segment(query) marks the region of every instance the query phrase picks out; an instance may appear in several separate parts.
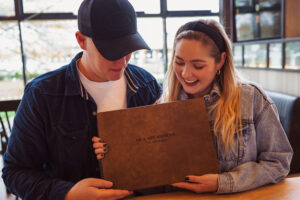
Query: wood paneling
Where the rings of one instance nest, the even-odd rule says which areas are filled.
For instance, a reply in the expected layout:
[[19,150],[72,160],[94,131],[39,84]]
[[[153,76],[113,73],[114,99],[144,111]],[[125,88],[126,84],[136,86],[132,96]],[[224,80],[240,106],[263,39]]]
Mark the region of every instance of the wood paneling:
[[287,38],[296,37],[300,37],[300,14],[299,10],[300,6],[300,0],[285,0],[285,37]]

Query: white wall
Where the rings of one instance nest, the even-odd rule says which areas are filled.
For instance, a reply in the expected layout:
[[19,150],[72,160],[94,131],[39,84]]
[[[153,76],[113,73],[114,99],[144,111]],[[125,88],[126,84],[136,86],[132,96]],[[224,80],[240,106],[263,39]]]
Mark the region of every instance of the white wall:
[[262,87],[265,89],[284,93],[297,96],[300,96],[300,72],[280,71],[266,70],[248,69],[244,69],[238,68],[238,72],[245,78],[249,80],[257,83]]

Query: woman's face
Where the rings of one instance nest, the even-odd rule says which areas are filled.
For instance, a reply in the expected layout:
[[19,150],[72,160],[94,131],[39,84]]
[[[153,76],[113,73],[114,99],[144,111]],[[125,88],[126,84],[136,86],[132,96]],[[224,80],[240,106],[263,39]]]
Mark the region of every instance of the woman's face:
[[177,44],[175,50],[175,55],[173,63],[174,70],[177,78],[181,84],[185,92],[195,97],[203,96],[209,93],[212,87],[214,79],[216,75],[217,70],[221,68],[224,62],[215,63],[215,58],[210,56],[210,47],[204,46],[201,42],[194,40],[181,39]]

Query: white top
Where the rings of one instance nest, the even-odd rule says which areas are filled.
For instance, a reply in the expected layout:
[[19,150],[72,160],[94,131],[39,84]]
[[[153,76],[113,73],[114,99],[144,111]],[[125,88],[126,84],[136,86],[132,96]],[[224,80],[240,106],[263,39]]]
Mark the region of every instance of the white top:
[[126,79],[124,73],[120,79],[115,81],[99,82],[90,81],[90,80],[83,75],[80,71],[78,67],[77,66],[79,77],[84,87],[92,97],[96,103],[97,105],[97,112],[101,112],[108,111],[123,109],[127,108],[126,89]]

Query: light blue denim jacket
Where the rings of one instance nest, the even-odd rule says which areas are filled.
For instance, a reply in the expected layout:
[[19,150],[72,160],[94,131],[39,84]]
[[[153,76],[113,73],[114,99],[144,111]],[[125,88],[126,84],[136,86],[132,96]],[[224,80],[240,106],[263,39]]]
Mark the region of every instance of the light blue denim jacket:
[[[253,83],[242,83],[241,101],[242,123],[243,127],[242,136],[239,140],[235,142],[234,151],[229,150],[229,153],[225,154],[224,145],[219,137],[214,136],[215,144],[221,172],[218,176],[218,189],[217,193],[231,193],[244,191],[256,188],[263,185],[271,183],[276,183],[283,179],[289,172],[293,151],[283,128],[279,120],[279,116],[276,108],[273,102],[265,93],[265,92]],[[208,110],[220,97],[220,92],[217,86],[215,85],[209,95],[204,96],[205,103]],[[187,99],[186,93],[182,92],[180,98],[182,100]],[[209,116],[211,125],[213,124],[213,117]]]

